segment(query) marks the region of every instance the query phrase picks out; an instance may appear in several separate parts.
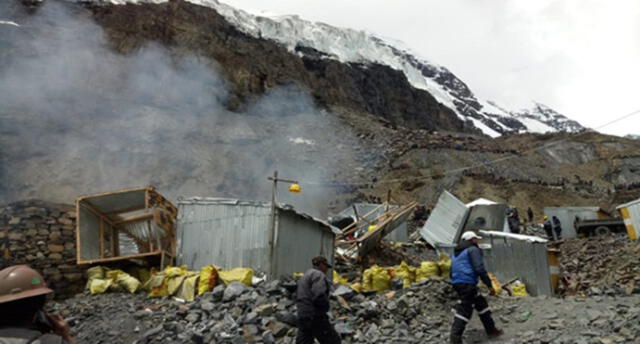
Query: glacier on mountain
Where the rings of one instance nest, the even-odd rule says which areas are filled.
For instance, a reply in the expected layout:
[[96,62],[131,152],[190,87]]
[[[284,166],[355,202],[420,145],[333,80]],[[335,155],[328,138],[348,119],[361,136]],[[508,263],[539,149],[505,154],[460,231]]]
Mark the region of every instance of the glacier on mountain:
[[[546,106],[536,103],[530,109],[518,111],[508,111],[492,102],[478,99],[464,82],[446,68],[421,58],[402,43],[391,39],[384,39],[374,34],[359,30],[335,27],[324,23],[307,21],[295,15],[275,16],[267,17],[254,15],[216,0],[184,0],[191,3],[214,9],[242,32],[260,38],[272,40],[286,46],[292,53],[303,55],[301,47],[312,48],[324,54],[325,58],[335,59],[345,63],[375,63],[385,65],[402,72],[413,87],[427,91],[442,104],[453,110],[460,119],[471,123],[485,134],[494,137],[509,133],[530,132],[540,133],[561,131],[568,132],[577,132],[587,129],[577,122],[571,120]],[[148,3],[163,3],[169,0],[88,0],[95,3],[108,3],[113,5]]]

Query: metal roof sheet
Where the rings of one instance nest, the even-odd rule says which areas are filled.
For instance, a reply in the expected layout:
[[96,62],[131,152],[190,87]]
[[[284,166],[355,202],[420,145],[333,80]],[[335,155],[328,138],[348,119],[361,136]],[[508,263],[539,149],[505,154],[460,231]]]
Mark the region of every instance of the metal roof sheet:
[[131,189],[100,194],[83,196],[80,200],[87,202],[97,210],[105,214],[117,212],[128,209],[131,209],[135,207],[145,207],[145,196],[148,186],[143,188]]
[[640,203],[640,198],[623,204],[622,204],[616,207],[616,209],[626,208],[627,207],[635,205]]
[[455,243],[464,224],[469,211],[466,205],[446,190],[440,196],[436,205],[424,226],[420,230],[422,237],[430,244],[435,247],[439,244],[451,244]]
[[[244,200],[228,198],[204,197],[191,197],[187,198],[178,198],[178,205],[191,205],[195,204],[202,205],[226,205],[245,206],[269,208],[271,207],[271,202],[267,202],[254,200]],[[277,203],[276,206],[279,210],[293,213],[301,217],[321,224],[325,229],[330,231],[334,234],[340,234],[339,230],[331,225],[327,222],[297,210],[292,205],[281,203]]]

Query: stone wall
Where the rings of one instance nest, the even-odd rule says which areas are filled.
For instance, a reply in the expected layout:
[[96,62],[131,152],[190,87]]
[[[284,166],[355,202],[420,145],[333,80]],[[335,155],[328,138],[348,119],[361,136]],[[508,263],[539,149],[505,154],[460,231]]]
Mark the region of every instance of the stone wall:
[[82,291],[84,284],[84,267],[76,265],[76,236],[75,223],[76,215],[74,206],[55,204],[39,201],[22,201],[0,207],[0,268],[18,264],[27,264],[42,273],[49,286],[56,292],[56,298],[65,298]]

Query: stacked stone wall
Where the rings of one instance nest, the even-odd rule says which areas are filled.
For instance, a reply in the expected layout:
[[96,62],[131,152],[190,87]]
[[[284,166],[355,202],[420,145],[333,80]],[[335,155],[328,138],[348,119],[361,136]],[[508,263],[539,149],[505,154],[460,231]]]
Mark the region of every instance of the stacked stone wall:
[[0,207],[0,268],[20,264],[26,264],[39,271],[44,277],[49,287],[55,291],[56,298],[65,298],[82,291],[84,284],[84,271],[86,267],[76,265],[76,215],[74,206],[49,203],[40,201],[22,201]]

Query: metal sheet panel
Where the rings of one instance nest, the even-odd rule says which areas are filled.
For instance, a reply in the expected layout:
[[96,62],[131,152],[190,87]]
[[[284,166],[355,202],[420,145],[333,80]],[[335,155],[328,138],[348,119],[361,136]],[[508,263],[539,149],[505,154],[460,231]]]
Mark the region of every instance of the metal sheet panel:
[[404,214],[396,219],[391,221],[385,226],[376,231],[375,234],[365,239],[362,243],[360,247],[358,247],[358,254],[361,258],[363,256],[377,247],[381,239],[391,233],[394,229],[399,227],[402,222],[406,224],[407,218],[413,213],[410,211]]
[[270,211],[269,207],[248,203],[212,203],[196,202],[179,203],[178,230],[178,264],[186,264],[192,269],[199,269],[204,266],[213,264],[223,268],[250,267],[256,270],[266,272],[269,266],[268,253],[268,242]]
[[556,216],[560,221],[562,229],[561,237],[568,238],[578,237],[574,225],[575,219],[577,215],[581,220],[587,220],[598,219],[598,215],[599,207],[544,207],[544,215],[550,218]]
[[460,235],[461,229],[465,221],[468,214],[468,209],[464,203],[447,191],[444,191],[439,198],[436,205],[424,226],[419,230],[422,236],[431,246],[436,246],[440,243],[445,244],[454,244]]
[[500,281],[508,281],[514,278],[518,278],[526,285],[528,293],[534,296],[546,295],[549,296],[553,295],[553,291],[551,283],[551,275],[549,269],[547,246],[543,243],[535,243],[513,240],[494,239],[490,249],[483,250],[488,272],[492,272]]
[[275,246],[275,256],[274,273],[269,277],[276,278],[282,276],[290,276],[295,272],[303,272],[311,267],[311,259],[316,256],[321,255],[328,259],[333,265],[335,235],[321,228],[322,224],[301,217],[295,213],[287,211],[279,211],[277,236]]
[[[358,216],[363,217],[367,220],[371,221],[384,213],[385,208],[379,204],[365,203],[356,203],[352,206],[347,208],[337,215],[344,217],[351,217],[355,216],[353,207],[355,206]],[[409,238],[407,222],[405,221],[398,225],[396,229],[389,233],[384,239],[395,242],[408,242]],[[397,205],[390,205],[388,209],[394,209],[398,207]],[[360,229],[363,229],[369,225],[365,224],[360,225]],[[364,217],[371,212],[371,215]]]
[[80,255],[79,259],[84,260],[91,260],[100,258],[99,237],[99,228],[100,218],[84,207],[80,205],[79,210],[78,219],[80,234],[80,243],[78,243],[80,248]]
[[640,199],[617,207],[621,214],[627,229],[627,232],[631,240],[637,240],[640,236]]
[[96,209],[105,214],[125,210],[140,206],[140,207],[144,207],[145,201],[146,188],[136,190],[112,193],[103,195],[85,197],[84,200],[90,204]]
[[503,231],[505,227],[505,220],[507,205],[503,204],[493,204],[491,205],[476,205],[471,208],[465,224],[463,232],[471,230],[474,231],[481,230]]

